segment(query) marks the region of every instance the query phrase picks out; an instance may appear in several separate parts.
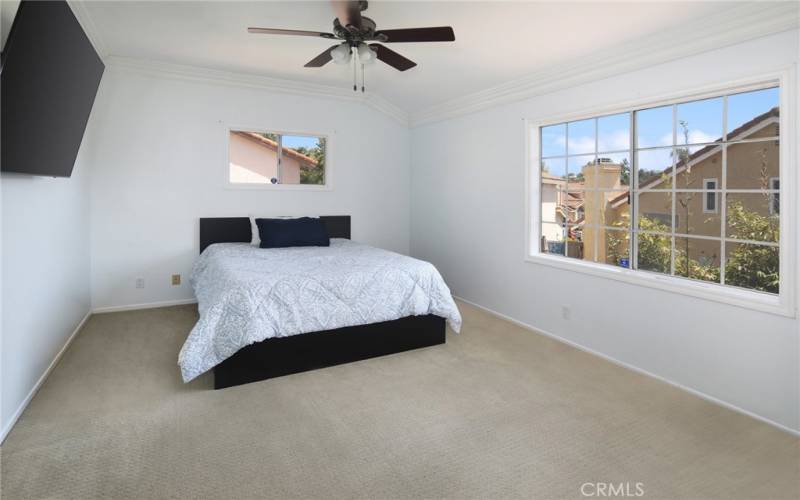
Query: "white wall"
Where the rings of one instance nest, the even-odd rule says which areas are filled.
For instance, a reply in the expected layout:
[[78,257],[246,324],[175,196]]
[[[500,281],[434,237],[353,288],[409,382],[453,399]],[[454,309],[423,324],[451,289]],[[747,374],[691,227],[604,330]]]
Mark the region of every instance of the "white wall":
[[[352,239],[407,254],[409,249],[409,132],[406,126],[358,102],[274,93],[261,89],[222,85],[152,76],[111,66],[104,80],[104,91],[98,104],[102,126],[92,146],[95,157],[91,173],[92,281],[92,301],[95,308],[191,299],[193,294],[187,278],[198,253],[198,221],[199,217],[263,215],[352,215]],[[334,188],[329,191],[270,191],[262,189],[228,189],[223,185],[227,175],[226,125],[330,135],[329,163]],[[182,286],[171,287],[170,275],[178,272],[184,277]],[[134,282],[140,277],[145,279],[145,289],[137,289]]]
[[[88,158],[86,148],[81,147],[71,178],[51,178],[2,173],[2,410],[0,414],[0,439],[5,434],[32,390],[80,323],[90,311],[90,254]],[[86,135],[91,133],[92,117]]]
[[[456,295],[518,320],[796,430],[800,430],[800,376],[797,320],[524,262],[524,140],[523,119],[542,119],[557,115],[751,76],[783,68],[798,61],[798,34],[795,30],[704,54],[434,124],[412,130],[412,255],[435,263]],[[572,319],[561,319],[561,305],[571,307]]]
[[[0,175],[1,276],[2,348],[0,355],[0,440],[4,437],[23,408],[36,385],[77,327],[90,311],[89,254],[89,212],[88,159],[86,147],[81,147],[72,177],[57,179],[4,173]],[[4,42],[19,2],[4,2],[0,20],[2,27],[0,41]],[[87,136],[91,133],[93,117],[87,127]]]

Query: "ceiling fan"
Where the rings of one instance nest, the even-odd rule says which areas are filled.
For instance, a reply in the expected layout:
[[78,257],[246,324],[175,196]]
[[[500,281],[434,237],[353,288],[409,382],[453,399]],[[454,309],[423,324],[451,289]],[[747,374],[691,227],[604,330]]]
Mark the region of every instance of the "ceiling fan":
[[[333,21],[333,33],[299,30],[248,27],[248,33],[262,34],[308,36],[340,41],[306,63],[304,67],[321,67],[331,61],[340,64],[349,64],[352,59],[355,74],[356,62],[361,63],[363,76],[363,66],[372,63],[377,59],[400,71],[405,71],[416,66],[416,63],[383,45],[383,43],[434,42],[450,42],[456,40],[452,27],[437,27],[377,30],[376,22],[360,13],[368,8],[368,0],[334,0],[333,5],[337,16]],[[362,80],[362,92],[364,88]]]

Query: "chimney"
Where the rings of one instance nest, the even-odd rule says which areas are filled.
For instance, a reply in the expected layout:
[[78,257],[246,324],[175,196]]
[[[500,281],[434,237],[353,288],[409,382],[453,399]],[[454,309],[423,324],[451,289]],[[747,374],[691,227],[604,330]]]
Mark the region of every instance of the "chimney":
[[584,176],[587,187],[592,187],[607,190],[619,190],[624,189],[621,185],[620,180],[620,176],[622,169],[622,165],[613,162],[607,158],[598,158],[595,162],[589,163],[582,168],[582,172]]

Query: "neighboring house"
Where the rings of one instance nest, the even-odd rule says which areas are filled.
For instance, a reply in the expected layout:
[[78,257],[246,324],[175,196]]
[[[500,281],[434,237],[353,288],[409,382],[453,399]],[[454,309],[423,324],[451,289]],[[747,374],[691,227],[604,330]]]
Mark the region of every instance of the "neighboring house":
[[[584,226],[580,232],[583,246],[580,258],[605,262],[609,245],[616,241],[619,246],[625,247],[624,235],[630,224],[630,202],[638,203],[640,218],[644,217],[671,227],[672,191],[671,166],[667,166],[660,172],[640,172],[640,187],[637,200],[632,200],[629,186],[622,184],[623,166],[601,158],[598,162],[588,164],[582,168],[585,185],[605,190],[597,193],[586,192],[582,202],[586,217],[577,223]],[[675,166],[675,232],[688,235],[721,237],[721,194],[714,191],[722,188],[722,146],[716,143],[701,147],[690,148]],[[779,189],[779,144],[773,141],[735,143],[727,147],[726,189],[747,189],[756,190]],[[748,122],[729,133],[729,140],[751,140],[778,136],[779,116],[775,108]],[[727,193],[727,203],[740,202],[744,208],[764,216],[774,215],[780,208],[777,197],[768,193]],[[720,243],[713,240],[677,238],[676,245],[688,250],[689,257],[705,265],[720,265]],[[545,193],[564,185],[564,179],[549,176],[543,180],[543,223],[545,216],[546,200]],[[543,224],[543,237],[550,241],[556,238],[563,240],[563,234],[544,228],[550,224]],[[568,204],[554,208],[556,214],[570,209]],[[615,227],[621,228],[616,239],[609,238]],[[627,255],[627,248],[618,248],[617,255]],[[700,190],[692,192],[684,192],[680,190]]]
[[568,183],[566,192],[564,188],[565,184],[562,178],[543,172],[541,194],[542,236],[546,241],[562,241],[568,227],[581,225],[584,215],[584,183]]
[[[277,142],[255,132],[233,131],[230,134],[229,149],[229,179],[231,183],[270,183],[273,178],[278,179]],[[317,167],[317,163],[314,159],[289,148],[283,147],[280,183],[285,184],[300,184],[300,170]]]

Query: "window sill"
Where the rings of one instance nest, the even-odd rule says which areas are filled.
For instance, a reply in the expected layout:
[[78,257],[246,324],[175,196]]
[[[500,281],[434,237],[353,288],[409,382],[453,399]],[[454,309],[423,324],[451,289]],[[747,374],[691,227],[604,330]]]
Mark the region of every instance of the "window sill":
[[525,261],[571,271],[624,282],[635,285],[673,292],[684,296],[688,295],[725,304],[777,315],[794,318],[795,314],[794,308],[781,300],[781,297],[759,292],[727,287],[711,283],[705,283],[672,276],[666,276],[648,272],[615,267],[563,257],[540,254],[526,256]]
[[328,185],[291,184],[261,184],[251,183],[253,184],[243,183],[239,184],[233,183],[226,183],[225,188],[231,190],[253,190],[276,191],[332,191],[332,186]]

